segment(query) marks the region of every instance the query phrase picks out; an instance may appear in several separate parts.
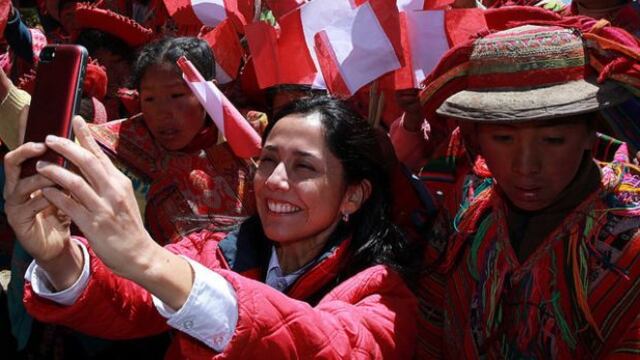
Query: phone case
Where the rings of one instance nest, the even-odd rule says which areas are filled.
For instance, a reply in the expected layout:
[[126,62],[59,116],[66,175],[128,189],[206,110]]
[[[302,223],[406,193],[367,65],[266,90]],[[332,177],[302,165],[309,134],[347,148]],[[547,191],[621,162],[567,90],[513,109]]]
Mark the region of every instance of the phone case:
[[[25,142],[44,142],[47,135],[51,134],[72,139],[71,119],[78,111],[82,94],[82,86],[87,63],[87,50],[81,45],[48,45],[41,51],[39,63],[36,73],[35,88],[31,100],[25,133]],[[37,161],[44,160],[64,167],[67,160],[49,149],[43,156],[27,160],[22,166],[21,177],[27,177],[36,173],[35,166]]]

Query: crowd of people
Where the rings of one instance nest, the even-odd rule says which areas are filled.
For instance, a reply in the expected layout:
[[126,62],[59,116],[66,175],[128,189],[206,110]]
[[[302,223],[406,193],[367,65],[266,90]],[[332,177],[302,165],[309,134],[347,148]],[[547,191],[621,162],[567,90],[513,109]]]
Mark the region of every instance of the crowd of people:
[[[195,3],[172,0],[104,0],[83,3],[75,0],[15,1],[1,5],[0,137],[3,160],[0,176],[4,183],[0,245],[0,341],[9,359],[117,359],[140,358],[199,359],[569,359],[628,359],[640,355],[640,4],[636,0],[446,1],[368,0],[351,4],[381,9],[379,2],[395,3],[399,11],[388,15],[384,27],[407,25],[401,12],[443,11],[449,47],[415,87],[398,86],[401,68],[373,79],[350,96],[328,84],[337,75],[321,63],[313,76],[264,86],[264,73],[281,71],[256,60],[256,50],[278,54],[278,42],[250,43],[248,26],[262,21],[274,29],[279,42],[295,37],[284,24],[310,0],[210,1],[227,15],[217,25],[205,24]],[[90,55],[79,113],[72,121],[74,140],[49,135],[43,144],[23,141],[40,52],[46,44],[82,44]],[[236,154],[233,139],[189,85],[179,65],[186,57],[209,83],[217,85],[262,140],[258,157]],[[36,176],[20,177],[21,164],[52,149],[74,166],[70,167],[38,161]],[[407,47],[401,67],[412,66]]]

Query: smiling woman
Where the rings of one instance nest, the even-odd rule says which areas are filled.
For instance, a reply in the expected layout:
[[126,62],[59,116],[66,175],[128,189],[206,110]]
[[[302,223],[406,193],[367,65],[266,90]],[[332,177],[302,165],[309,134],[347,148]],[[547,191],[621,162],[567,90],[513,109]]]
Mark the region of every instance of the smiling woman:
[[[366,122],[342,102],[328,98],[298,100],[286,108],[265,132],[264,147],[255,179],[259,213],[228,234],[200,231],[164,248],[158,245],[143,228],[129,181],[118,171],[98,147],[81,118],[73,121],[80,144],[50,136],[45,145],[66,157],[80,169],[85,179],[59,166],[40,163],[38,175],[22,180],[19,176],[20,163],[45,151],[43,144],[25,144],[6,156],[7,182],[7,215],[21,244],[36,258],[28,271],[26,308],[38,319],[63,324],[92,335],[109,338],[132,338],[165,332],[172,326],[177,332],[167,358],[263,358],[265,353],[274,358],[342,358],[411,359],[415,345],[417,301],[403,280],[410,277],[414,257],[421,254],[409,248],[407,241],[389,219],[389,180],[377,134]],[[69,216],[87,238],[70,238],[68,223],[51,205]]]

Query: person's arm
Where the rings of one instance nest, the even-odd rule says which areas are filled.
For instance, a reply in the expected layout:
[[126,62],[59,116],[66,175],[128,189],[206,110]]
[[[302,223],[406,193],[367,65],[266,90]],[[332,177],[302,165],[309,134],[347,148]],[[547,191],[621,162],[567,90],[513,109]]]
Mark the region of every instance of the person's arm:
[[[77,143],[64,138],[49,135],[45,143],[48,148],[59,153],[76,166],[80,175],[54,164],[39,162],[37,165],[38,173],[59,186],[41,189],[44,198],[70,217],[86,237],[94,252],[115,274],[134,281],[144,287],[171,307],[177,309],[183,305],[190,293],[193,281],[192,270],[187,261],[163,248],[154,241],[145,230],[132,187],[131,180],[117,169],[92,137],[87,125],[79,116],[72,120]],[[56,274],[46,268],[54,283],[57,281]]]
[[0,139],[6,144],[9,149],[16,149],[22,141],[20,129],[24,129],[26,121],[26,115],[25,108],[27,108],[31,99],[30,95],[26,92],[17,88],[11,81],[4,72],[0,68]]
[[390,139],[396,153],[397,158],[410,169],[414,171],[424,165],[427,160],[427,152],[429,151],[423,131],[410,131],[405,128],[405,115],[392,122],[389,132]]
[[20,57],[29,63],[34,63],[34,56],[32,44],[32,38],[29,29],[23,21],[19,12],[15,7],[11,6],[9,18],[10,18],[5,28],[4,35],[9,45],[16,55]]
[[415,347],[417,304],[415,297],[397,274],[383,266],[379,265],[367,269],[344,281],[330,292],[314,307],[303,301],[296,300],[264,284],[230,271],[216,270],[231,283],[237,295],[239,312],[237,329],[223,355],[234,358],[260,358],[267,354],[272,358],[293,358],[309,359],[318,357],[336,359],[412,359]]
[[[45,288],[49,276],[38,266],[32,263],[26,276],[25,305],[29,312],[40,321],[60,324],[91,335],[109,339],[128,339],[158,334],[172,327],[198,340],[216,351],[222,351],[235,331],[238,311],[236,298],[232,288],[224,278],[209,269],[221,266],[215,257],[217,243],[223,235],[204,232],[193,233],[177,244],[169,245],[168,250],[187,259],[193,269],[194,279],[192,290],[183,306],[176,310],[161,301],[136,283],[113,274],[86,244],[86,240],[79,238],[85,251],[85,264],[90,264],[81,278],[70,288],[58,292]],[[186,257],[199,260],[203,265]],[[86,318],[91,318],[92,322],[87,322]]]
[[450,134],[450,130],[443,119],[438,118],[428,121],[422,113],[422,108],[419,101],[419,89],[406,89],[396,91],[396,100],[400,108],[404,110],[403,115],[392,123],[390,130],[390,138],[396,152],[398,159],[406,165],[409,169],[416,170],[423,166],[427,160],[438,146],[447,139]]
[[50,180],[37,174],[24,179],[20,179],[20,168],[22,163],[29,158],[41,155],[46,151],[46,146],[41,143],[27,143],[10,152],[4,157],[5,175],[4,195],[6,217],[18,240],[27,252],[52,275],[52,285],[57,288],[65,288],[73,284],[80,274],[82,267],[82,258],[80,250],[70,239],[69,220],[42,195],[42,190],[55,185]]

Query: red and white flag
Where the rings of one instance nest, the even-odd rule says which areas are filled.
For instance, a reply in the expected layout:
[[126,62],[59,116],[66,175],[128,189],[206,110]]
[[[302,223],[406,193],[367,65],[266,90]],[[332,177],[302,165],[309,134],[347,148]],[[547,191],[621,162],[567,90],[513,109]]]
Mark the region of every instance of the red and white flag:
[[259,155],[261,150],[261,141],[260,137],[256,131],[214,84],[210,81],[206,81],[192,63],[183,56],[178,60],[177,64],[182,70],[184,79],[199,101],[213,120],[218,129],[226,139],[233,152],[240,158],[251,158]]
[[290,84],[313,85],[317,71],[306,45],[299,17],[291,16],[285,16],[279,20],[280,29],[279,33],[275,28],[264,22],[258,22],[250,24],[245,27],[245,32],[253,62],[259,87],[263,89],[282,84]]
[[199,36],[206,41],[210,46],[214,55],[216,68],[216,80],[221,84],[226,84],[237,78],[242,60],[245,53],[232,23],[227,19],[211,30]]
[[[393,2],[386,0],[371,0],[367,2],[359,0],[354,4],[351,0],[322,0],[309,2],[289,13],[278,20],[280,27],[279,31],[264,23],[249,24],[245,29],[251,53],[255,63],[258,80],[261,88],[282,84],[305,84],[320,88],[335,86],[338,80],[333,74],[339,75],[350,93],[383,74],[399,67],[402,63],[402,53],[399,34],[398,12]],[[322,72],[330,73],[332,84],[325,84]],[[321,65],[316,46],[323,59]],[[316,44],[316,34],[321,33],[318,37]]]
[[442,57],[451,47],[469,40],[476,34],[487,28],[486,21],[482,9],[451,9],[449,10],[405,11],[401,15],[402,36],[406,62],[405,66],[396,72],[396,88],[416,88],[436,66]]
[[348,97],[352,95],[362,87],[385,74],[400,68],[403,62],[398,11],[394,3],[387,0],[370,0],[353,9],[344,10],[334,15],[334,21],[325,27],[314,35],[314,43],[318,64],[321,70],[327,87],[332,94]]
[[240,26],[245,24],[253,19],[253,0],[163,0],[165,6],[169,15],[178,25],[191,26],[207,26],[214,27],[226,19],[230,18]]

